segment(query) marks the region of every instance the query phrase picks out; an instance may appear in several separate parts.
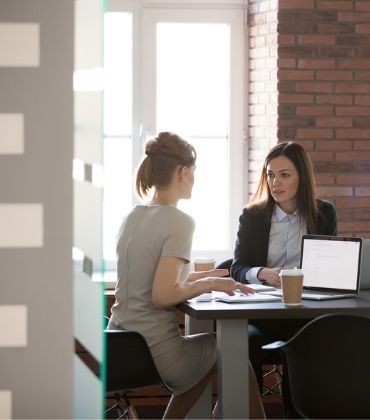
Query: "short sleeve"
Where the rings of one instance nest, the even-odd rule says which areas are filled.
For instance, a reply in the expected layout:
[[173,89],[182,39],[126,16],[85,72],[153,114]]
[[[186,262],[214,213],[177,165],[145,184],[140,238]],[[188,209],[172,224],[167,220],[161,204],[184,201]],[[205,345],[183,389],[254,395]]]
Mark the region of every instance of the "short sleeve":
[[169,232],[164,241],[162,251],[162,256],[170,256],[174,257],[181,258],[189,262],[191,258],[191,251],[193,234],[195,229],[195,224],[193,219],[189,216],[179,212],[178,217],[171,218],[167,221],[170,225],[169,228]]

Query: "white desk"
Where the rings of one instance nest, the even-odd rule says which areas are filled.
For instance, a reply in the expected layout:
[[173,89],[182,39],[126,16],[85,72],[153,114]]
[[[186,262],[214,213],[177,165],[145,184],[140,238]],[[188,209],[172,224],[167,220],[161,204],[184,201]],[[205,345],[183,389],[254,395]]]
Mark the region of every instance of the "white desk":
[[[250,304],[230,304],[218,302],[186,302],[177,306],[187,315],[188,332],[198,332],[211,321],[216,320],[218,385],[219,419],[249,419],[248,346],[248,336],[247,331],[248,319],[278,319],[301,318],[314,318],[321,315],[332,313],[358,314],[370,316],[370,290],[363,290],[358,298],[344,299],[318,302],[305,300],[300,307],[287,308],[280,302]],[[191,413],[189,418],[210,418],[209,388]],[[197,328],[197,321],[203,324],[202,328]],[[208,414],[204,414],[204,406]]]

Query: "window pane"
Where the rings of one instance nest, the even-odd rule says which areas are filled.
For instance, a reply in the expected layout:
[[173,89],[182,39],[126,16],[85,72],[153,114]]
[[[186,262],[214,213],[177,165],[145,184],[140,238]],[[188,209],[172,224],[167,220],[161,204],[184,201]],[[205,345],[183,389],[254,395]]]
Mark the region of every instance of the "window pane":
[[104,35],[104,132],[106,136],[113,136],[118,135],[131,134],[132,130],[132,15],[129,13],[112,13],[105,13],[104,24],[105,24]]
[[196,219],[196,228],[193,241],[193,251],[212,250],[222,250],[228,248],[228,218],[229,210],[228,205],[229,201],[228,192],[228,171],[227,167],[228,157],[228,144],[227,139],[190,139],[197,152],[197,158],[195,176],[195,181],[191,200],[182,200],[179,204],[179,208],[186,212]]
[[229,87],[229,26],[225,24],[179,23],[158,23],[157,28],[157,125],[158,131],[172,131],[201,136],[227,136],[228,131]]
[[103,254],[105,260],[115,260],[115,250],[116,238],[122,219],[130,210],[132,206],[132,188],[133,184],[132,171],[133,170],[132,161],[131,139],[115,138],[106,138],[104,141],[104,183],[103,228]]

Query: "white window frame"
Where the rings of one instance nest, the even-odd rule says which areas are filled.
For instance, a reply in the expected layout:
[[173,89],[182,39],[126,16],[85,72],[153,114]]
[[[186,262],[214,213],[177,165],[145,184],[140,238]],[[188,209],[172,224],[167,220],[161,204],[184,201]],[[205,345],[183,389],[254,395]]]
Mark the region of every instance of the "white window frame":
[[[245,97],[245,76],[246,72],[245,57],[245,5],[243,0],[204,0],[200,2],[196,0],[185,1],[175,0],[109,0],[107,10],[111,12],[131,12],[133,17],[133,100],[132,105],[133,113],[132,132],[133,136],[132,159],[135,168],[142,157],[142,149],[147,133],[156,133],[155,118],[156,99],[155,86],[156,81],[154,47],[155,40],[153,33],[157,21],[164,22],[206,22],[229,23],[231,31],[231,44],[237,47],[231,49],[230,78],[231,82],[230,91],[229,173],[229,236],[227,249],[221,250],[207,250],[199,252],[193,252],[193,257],[213,255],[218,263],[232,257],[235,243],[240,213],[247,200],[247,176],[248,172],[247,163],[247,149],[245,139],[245,116],[247,115]],[[143,65],[144,56],[146,65],[150,59],[152,72],[144,74]],[[137,198],[133,191],[133,204],[138,203]],[[212,212],[212,206],[217,205],[217,197],[214,203],[209,204]]]

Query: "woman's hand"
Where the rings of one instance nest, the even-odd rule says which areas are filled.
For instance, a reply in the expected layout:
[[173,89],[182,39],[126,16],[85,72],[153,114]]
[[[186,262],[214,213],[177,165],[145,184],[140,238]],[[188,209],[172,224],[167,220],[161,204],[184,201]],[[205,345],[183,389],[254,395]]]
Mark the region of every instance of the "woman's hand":
[[207,271],[190,272],[187,281],[191,282],[197,280],[208,277],[223,277],[229,275],[229,273],[228,269],[215,269]]
[[228,278],[222,277],[224,278],[219,278],[213,277],[208,279],[212,282],[211,291],[218,291],[227,293],[229,295],[234,295],[235,292],[241,292],[245,294],[253,294],[255,293],[253,289],[249,287],[245,284],[240,283],[229,277]]
[[263,267],[259,272],[257,278],[261,281],[265,281],[270,285],[279,288],[281,287],[281,280],[279,276],[280,270],[281,272],[282,267],[268,268]]

